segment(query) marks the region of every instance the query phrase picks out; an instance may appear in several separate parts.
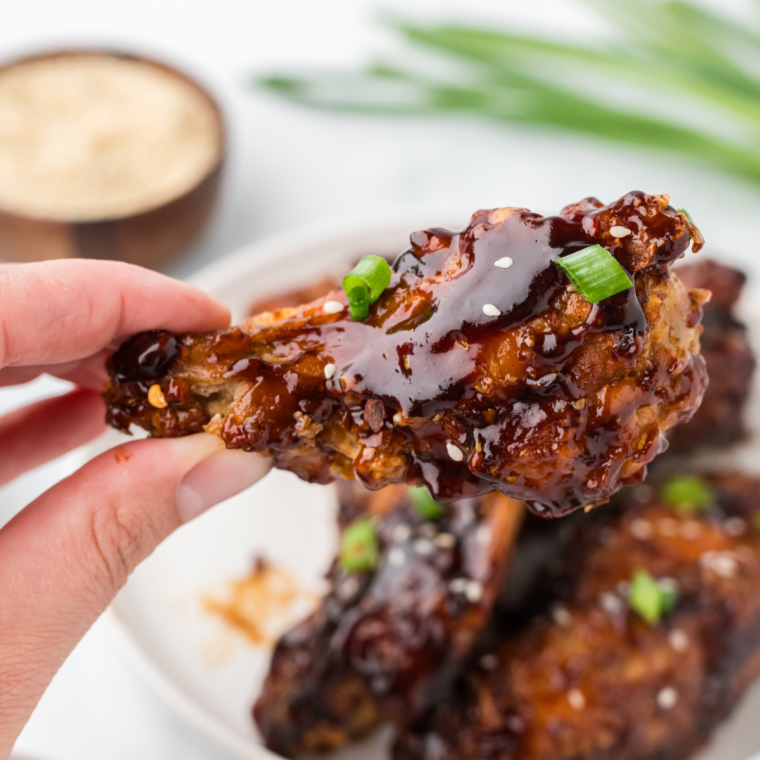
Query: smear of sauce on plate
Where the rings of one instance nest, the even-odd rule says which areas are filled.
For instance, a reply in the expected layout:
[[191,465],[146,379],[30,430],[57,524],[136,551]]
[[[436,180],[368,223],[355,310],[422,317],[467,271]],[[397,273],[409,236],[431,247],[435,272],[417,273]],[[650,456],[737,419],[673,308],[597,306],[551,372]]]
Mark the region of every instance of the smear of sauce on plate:
[[221,619],[227,628],[243,635],[254,646],[264,646],[273,644],[282,631],[313,607],[318,598],[318,594],[300,587],[291,574],[284,568],[259,557],[255,560],[252,571],[248,576],[231,582],[228,596],[224,600],[205,595],[202,601],[205,610]]

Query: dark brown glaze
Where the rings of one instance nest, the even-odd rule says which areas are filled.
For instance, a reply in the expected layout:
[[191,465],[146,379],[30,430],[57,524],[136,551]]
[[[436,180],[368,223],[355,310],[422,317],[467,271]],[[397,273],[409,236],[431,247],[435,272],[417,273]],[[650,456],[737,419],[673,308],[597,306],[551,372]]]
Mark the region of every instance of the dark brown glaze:
[[[553,601],[546,613],[473,663],[448,702],[437,707],[397,740],[395,760],[640,760],[644,758],[686,759],[708,739],[713,729],[729,713],[751,680],[760,672],[760,537],[752,526],[760,507],[760,481],[731,474],[712,479],[720,507],[707,514],[677,514],[660,503],[653,488],[642,485],[623,511],[607,509],[584,519]],[[639,567],[656,577],[673,579],[679,588],[676,608],[652,628],[628,608],[625,585]]]
[[347,574],[336,562],[329,571],[330,591],[317,611],[279,640],[263,689],[254,709],[254,716],[267,747],[288,757],[333,749],[367,734],[382,721],[405,723],[421,713],[448,685],[486,623],[507,571],[512,546],[522,515],[522,505],[499,494],[449,504],[443,516],[432,522],[423,521],[407,499],[405,487],[394,487],[370,494],[354,482],[342,487],[340,523],[345,524],[356,518],[359,502],[375,519],[383,550],[381,563],[375,573]]
[[709,384],[701,405],[692,419],[686,424],[674,428],[669,435],[670,448],[669,453],[684,454],[703,448],[728,446],[742,440],[746,434],[743,416],[744,408],[752,386],[756,362],[748,337],[746,326],[736,318],[735,307],[746,281],[746,274],[709,258],[696,263],[677,267],[676,273],[688,288],[704,288],[712,291],[712,299],[704,306],[702,323],[704,330],[700,342],[708,373]]
[[[439,229],[412,234],[411,248],[394,263],[392,280],[365,322],[352,322],[346,309],[335,315],[322,310],[327,298],[346,304],[342,291],[302,307],[261,314],[238,327],[212,333],[177,336],[179,354],[162,376],[134,380],[122,369],[139,360],[144,338],[125,342],[110,364],[111,378],[105,390],[109,423],[125,431],[134,423],[156,436],[176,436],[205,430],[220,435],[228,447],[270,453],[276,465],[315,483],[355,477],[374,490],[392,483],[427,485],[436,498],[450,500],[497,490],[528,502],[534,510],[550,517],[605,500],[623,485],[640,482],[649,463],[664,446],[663,431],[690,418],[702,398],[705,382],[704,364],[698,353],[699,295],[690,295],[668,268],[694,242],[695,251],[703,244],[698,230],[663,197],[633,191],[608,207],[591,198],[567,208],[559,216],[543,217],[520,208],[477,212],[461,234]],[[577,293],[554,261],[593,243],[603,244],[631,274],[636,287],[593,305]],[[152,409],[146,397],[151,384],[159,385],[169,406]],[[609,230],[622,225],[632,233],[618,240]],[[502,316],[486,316],[483,305],[496,305]],[[506,255],[515,263],[505,270],[494,263]],[[328,380],[323,372],[329,363],[338,369]]]

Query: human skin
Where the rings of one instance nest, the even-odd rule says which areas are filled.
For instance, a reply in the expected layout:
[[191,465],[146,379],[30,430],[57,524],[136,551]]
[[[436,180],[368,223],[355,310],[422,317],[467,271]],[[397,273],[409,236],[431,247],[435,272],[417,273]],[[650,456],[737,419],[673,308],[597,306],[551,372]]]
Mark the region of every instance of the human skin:
[[[217,437],[201,434],[180,439],[132,441],[107,451],[33,501],[0,530],[0,760],[5,760],[48,684],[73,648],[114,597],[135,567],[170,533],[208,508],[253,484],[266,473],[269,465],[255,454],[227,450]],[[229,314],[225,306],[193,287],[139,267],[113,262],[68,260],[24,265],[0,265],[0,386],[18,385],[46,373],[74,383],[71,391],[0,417],[0,487],[27,471],[89,441],[105,430],[103,401],[99,398],[105,378],[105,359],[126,337],[142,330],[168,326],[177,331],[219,329],[229,325]]]

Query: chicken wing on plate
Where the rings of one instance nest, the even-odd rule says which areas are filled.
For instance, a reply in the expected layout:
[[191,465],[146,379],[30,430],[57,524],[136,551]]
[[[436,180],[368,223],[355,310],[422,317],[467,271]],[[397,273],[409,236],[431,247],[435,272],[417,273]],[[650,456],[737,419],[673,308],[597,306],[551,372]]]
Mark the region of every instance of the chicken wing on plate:
[[643,758],[685,759],[704,743],[718,723],[728,714],[753,678],[760,674],[760,538],[756,521],[760,508],[760,481],[737,474],[705,478],[674,478],[659,493],[645,484],[622,510],[610,508],[584,517],[552,604],[531,623],[474,661],[449,701],[439,705],[400,737],[393,756],[398,760],[639,760]]
[[317,610],[280,640],[274,651],[270,670],[253,712],[267,747],[288,757],[335,748],[366,735],[382,721],[407,722],[427,708],[457,673],[489,617],[508,568],[523,509],[520,504],[498,493],[441,506],[435,504],[426,492],[417,495],[426,501],[415,507],[404,487],[394,486],[372,493],[351,482],[340,487],[341,520],[344,539],[357,524],[366,530],[370,519],[377,553],[369,568],[348,568],[338,559],[329,571],[330,590]]
[[712,298],[705,307],[702,323],[704,330],[700,342],[710,381],[701,405],[689,424],[676,426],[668,437],[670,442],[669,454],[687,454],[698,449],[729,446],[745,438],[744,409],[752,386],[756,360],[749,340],[746,326],[735,315],[736,304],[746,281],[746,275],[741,271],[707,258],[698,263],[679,266],[674,270],[687,288],[706,288],[712,291]]

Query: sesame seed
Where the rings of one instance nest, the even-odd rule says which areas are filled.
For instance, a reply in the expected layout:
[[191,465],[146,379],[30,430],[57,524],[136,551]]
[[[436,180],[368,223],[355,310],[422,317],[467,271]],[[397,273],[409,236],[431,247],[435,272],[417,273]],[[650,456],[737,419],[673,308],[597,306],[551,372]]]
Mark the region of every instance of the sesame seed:
[[484,654],[479,660],[479,664],[482,669],[487,670],[494,670],[498,665],[498,657],[494,654]]
[[450,581],[449,585],[449,589],[452,593],[456,594],[460,594],[465,592],[467,587],[468,581],[466,578],[455,578]]
[[323,309],[325,313],[332,314],[336,314],[341,312],[344,308],[343,304],[339,302],[334,300],[330,300],[323,305]]
[[512,258],[508,257],[502,257],[495,262],[495,267],[506,269],[512,266],[514,262]]
[[419,539],[414,542],[414,548],[417,553],[422,556],[428,556],[434,553],[435,548],[431,541],[427,539]]
[[555,605],[551,611],[551,615],[554,622],[561,627],[568,627],[572,622],[572,618],[571,614],[567,608],[560,605]]
[[631,230],[623,226],[613,226],[610,230],[610,232],[614,237],[619,238],[625,237],[631,234]]
[[658,583],[662,589],[673,594],[677,594],[680,586],[678,581],[672,577],[666,576],[658,579]]
[[459,462],[463,461],[464,457],[463,451],[457,446],[451,442],[447,442],[446,446],[449,457],[454,461]]
[[483,305],[482,310],[485,315],[490,316],[500,316],[502,312],[499,308],[492,304],[487,303]]
[[701,555],[700,560],[700,564],[703,568],[713,571],[718,577],[729,579],[735,576],[738,570],[738,565],[734,557],[729,552],[719,552],[709,551]]
[[616,585],[616,589],[619,594],[624,597],[627,597],[630,590],[630,581],[619,581]]
[[647,520],[640,518],[633,520],[628,527],[630,533],[636,538],[640,540],[646,540],[652,537],[653,531],[651,523]]
[[331,379],[335,374],[337,368],[335,364],[329,362],[324,368],[324,375],[327,380]]
[[408,524],[404,523],[398,523],[393,530],[393,537],[394,541],[401,543],[406,541],[410,538],[412,533],[411,528]]
[[448,533],[440,533],[435,539],[435,543],[439,548],[448,549],[453,548],[456,542],[455,538],[452,534]]
[[459,518],[462,526],[466,527],[472,524],[475,520],[475,513],[473,509],[469,506],[461,507],[461,510]]
[[659,707],[664,710],[672,709],[678,703],[678,692],[672,687],[665,687],[659,691],[656,697],[656,702]]
[[476,580],[471,580],[466,583],[465,594],[469,602],[474,604],[478,602],[482,599],[484,590],[482,583]]
[[435,525],[428,522],[424,522],[419,528],[419,534],[423,537],[429,539],[433,539],[437,534],[437,529]]
[[610,615],[619,615],[624,609],[623,601],[616,595],[609,592],[602,592],[599,596],[599,603],[603,610]]
[[572,708],[579,711],[583,709],[586,705],[586,701],[584,696],[580,690],[576,689],[571,689],[567,695],[568,701]]
[[359,581],[354,575],[346,577],[338,588],[338,595],[343,600],[347,600],[354,596],[359,591]]
[[742,535],[747,531],[747,524],[745,520],[740,517],[731,517],[725,521],[723,526],[726,533],[734,538]]
[[397,547],[393,547],[390,551],[388,555],[388,562],[391,566],[396,567],[401,567],[405,564],[406,560],[406,556],[403,550]]
[[671,646],[676,652],[683,652],[688,648],[689,644],[688,636],[680,629],[674,629],[668,634],[668,639]]
[[492,532],[490,526],[486,524],[481,524],[478,528],[476,532],[476,539],[478,543],[482,546],[487,546],[491,543]]

